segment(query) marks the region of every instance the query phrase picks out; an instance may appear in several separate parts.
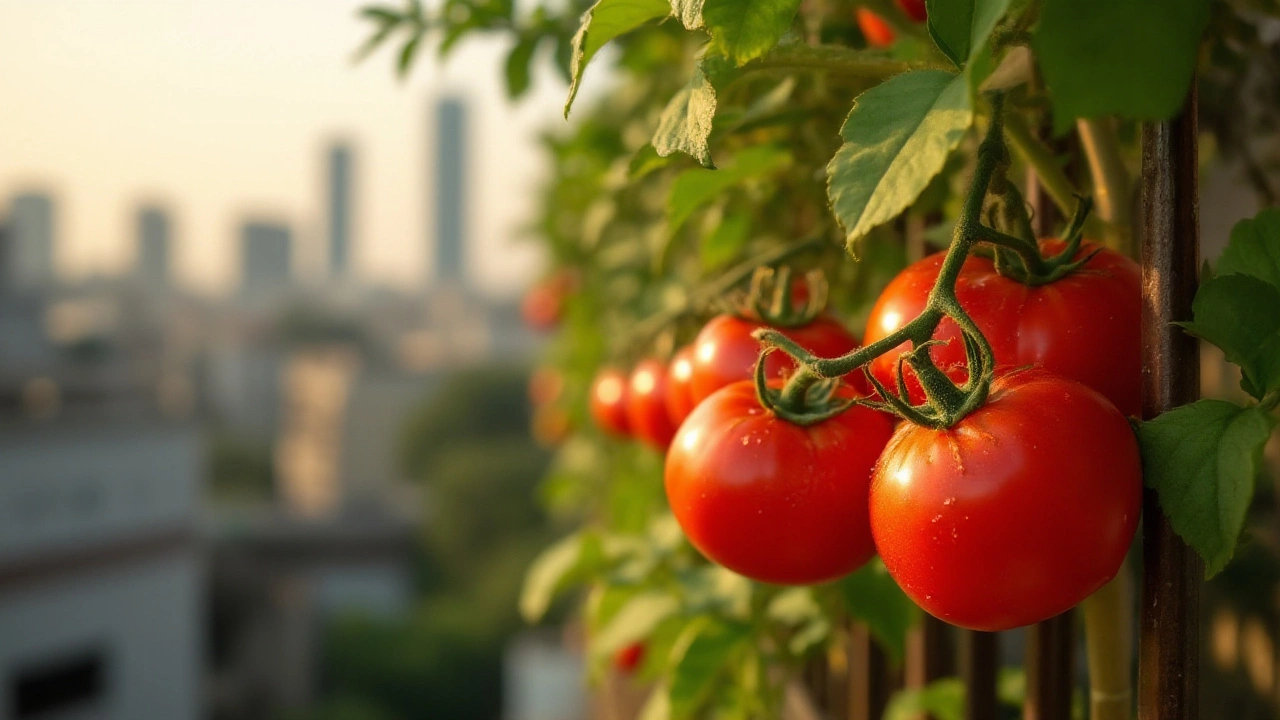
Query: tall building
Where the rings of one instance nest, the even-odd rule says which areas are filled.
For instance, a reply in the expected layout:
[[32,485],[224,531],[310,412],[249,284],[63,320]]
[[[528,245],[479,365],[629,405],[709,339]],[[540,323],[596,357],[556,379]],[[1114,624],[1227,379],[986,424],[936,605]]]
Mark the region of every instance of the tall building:
[[459,99],[451,98],[440,101],[437,110],[436,176],[435,220],[436,276],[438,281],[458,285],[466,285],[465,241],[466,192],[466,135],[465,130],[466,108]]
[[241,245],[241,294],[245,299],[256,300],[277,296],[289,286],[291,278],[291,231],[287,225],[263,222],[247,222],[242,226]]
[[52,285],[54,278],[53,249],[54,239],[54,213],[53,200],[49,195],[40,193],[27,193],[15,197],[10,204],[8,250],[5,266],[8,276],[3,284],[17,293],[37,292]]
[[171,257],[171,225],[168,214],[161,208],[154,206],[145,206],[139,209],[136,219],[136,242],[135,277],[147,287],[153,289],[163,289],[168,287]]
[[350,271],[350,258],[352,239],[352,182],[353,160],[351,147],[345,144],[336,144],[330,148],[328,160],[328,195],[329,275],[331,279],[339,279],[347,277]]

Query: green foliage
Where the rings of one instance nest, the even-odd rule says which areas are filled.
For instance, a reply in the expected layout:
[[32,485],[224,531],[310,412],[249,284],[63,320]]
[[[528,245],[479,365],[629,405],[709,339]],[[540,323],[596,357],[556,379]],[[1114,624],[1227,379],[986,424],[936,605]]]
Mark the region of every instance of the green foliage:
[[683,152],[697,159],[704,167],[714,168],[708,143],[717,106],[716,83],[725,81],[732,73],[730,63],[721,54],[707,53],[699,61],[687,86],[674,95],[663,110],[653,137],[652,144],[658,155],[664,157],[676,152]]
[[1267,208],[1253,218],[1239,222],[1232,229],[1229,242],[1217,264],[1217,272],[1221,275],[1244,275],[1256,278],[1275,288],[1280,288],[1280,208]]
[[907,631],[919,620],[920,611],[902,591],[877,557],[861,569],[838,582],[847,609],[850,615],[864,622],[896,662],[904,658]]
[[1248,275],[1224,275],[1206,281],[1198,290],[1193,306],[1193,321],[1181,324],[1186,330],[1220,347],[1229,360],[1240,366],[1243,372],[1242,387],[1259,400],[1269,391],[1280,387],[1280,363],[1276,351],[1280,346],[1280,288]]
[[582,16],[581,25],[573,39],[571,62],[571,74],[572,80],[564,111],[566,118],[578,91],[582,75],[591,60],[601,47],[618,36],[631,31],[652,20],[667,16],[670,10],[666,0],[600,0]]
[[702,9],[702,21],[712,36],[712,46],[739,66],[762,55],[774,47],[787,31],[800,5],[802,0],[707,0]]
[[1009,6],[1010,0],[927,0],[929,33],[939,48],[958,67],[965,65],[985,44],[992,31]]
[[911,720],[926,714],[938,720],[961,720],[963,716],[965,689],[963,683],[957,678],[945,678],[931,682],[921,689],[899,692],[893,697],[885,711],[884,720]]

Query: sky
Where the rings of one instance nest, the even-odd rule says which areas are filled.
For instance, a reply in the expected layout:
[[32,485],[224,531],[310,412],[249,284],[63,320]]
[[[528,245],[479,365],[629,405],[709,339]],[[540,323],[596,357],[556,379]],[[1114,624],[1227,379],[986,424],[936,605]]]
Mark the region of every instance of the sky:
[[442,66],[424,52],[409,80],[395,79],[392,50],[382,50],[357,66],[350,59],[369,29],[355,14],[367,0],[0,0],[0,213],[14,194],[32,189],[50,192],[57,198],[55,260],[60,274],[69,278],[124,273],[133,263],[136,209],[142,202],[159,202],[170,210],[175,223],[174,268],[178,282],[201,292],[228,292],[238,280],[238,227],[247,217],[286,221],[295,229],[295,272],[302,278],[320,278],[324,256],[326,147],[337,138],[355,145],[354,270],[363,280],[410,289],[421,286],[430,273],[433,101],[457,94],[469,103],[468,268],[480,289],[509,295],[537,271],[538,248],[517,238],[519,227],[532,216],[535,188],[545,169],[534,138],[543,129],[560,127],[565,88],[545,55],[540,60],[533,91],[518,103],[509,103],[500,77],[508,41],[495,38],[466,43]]

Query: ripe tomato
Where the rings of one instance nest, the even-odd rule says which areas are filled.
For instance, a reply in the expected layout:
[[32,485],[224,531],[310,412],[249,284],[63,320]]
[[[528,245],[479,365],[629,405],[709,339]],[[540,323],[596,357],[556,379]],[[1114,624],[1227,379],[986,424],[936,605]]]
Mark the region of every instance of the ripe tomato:
[[[730,315],[719,315],[705,325],[694,342],[691,388],[694,404],[698,403],[722,387],[753,377],[755,365],[761,352],[761,345],[750,334],[766,324],[761,322]],[[821,357],[834,357],[845,354],[857,347],[857,339],[844,326],[827,316],[820,316],[808,324],[793,328],[778,328],[782,333],[806,349]],[[766,371],[769,378],[779,378],[794,370],[796,364],[783,352],[774,352],[766,359]],[[849,377],[856,389],[863,389],[862,378],[856,375]]]
[[[669,450],[665,467],[665,488],[672,511],[692,544],[711,560],[752,579],[778,584],[809,584],[831,580],[857,569],[875,554],[868,523],[868,488],[873,465],[893,431],[891,417],[858,405],[831,419],[806,427],[786,421],[760,405],[753,383],[745,380],[722,389],[698,405],[681,426]],[[850,396],[847,386],[840,394]]]
[[635,642],[621,648],[614,654],[613,659],[614,667],[620,672],[624,674],[629,674],[634,672],[638,668],[644,657],[646,648],[644,643],[640,642]]
[[1111,579],[1120,567],[1135,532],[1141,508],[1142,480],[1138,446],[1127,420],[1099,393],[1077,382],[1034,368],[996,378],[989,401],[951,428],[941,431],[903,422],[879,460],[870,488],[870,520],[876,546],[890,573],[920,607],[944,621],[970,629],[993,631],[1028,625],[1067,611]]
[[858,7],[855,12],[858,26],[869,46],[875,48],[883,48],[891,46],[895,39],[896,35],[893,29],[883,18],[873,11],[864,7]]
[[689,345],[681,348],[675,353],[668,367],[665,402],[668,413],[674,427],[679,426],[695,406],[691,385],[693,370],[693,346]]
[[627,437],[631,433],[627,415],[627,376],[621,371],[614,368],[605,368],[599,372],[592,384],[589,405],[590,414],[598,426],[608,433],[618,437]]
[[526,324],[533,329],[541,331],[552,330],[559,324],[564,312],[564,307],[567,296],[574,290],[576,279],[573,273],[566,269],[562,269],[539,281],[528,290],[522,300],[520,309],[521,315]]
[[[1141,271],[1135,261],[1105,248],[1078,271],[1051,284],[1031,287],[997,274],[992,260],[971,255],[965,262],[956,286],[957,298],[989,340],[998,366],[1014,367],[1033,364],[1085,384],[1101,392],[1126,415],[1141,414]],[[899,329],[922,311],[940,269],[944,252],[921,259],[901,272],[884,290],[867,318],[866,343],[873,342]],[[959,329],[951,319],[944,319],[934,337],[948,342],[931,350],[935,363],[958,381],[966,376],[964,347]],[[898,356],[910,347],[907,343],[875,360],[870,368],[875,378],[894,389]],[[904,366],[904,373],[913,402],[923,401],[924,395],[912,371]],[[1060,241],[1042,241],[1046,253],[1057,253],[1063,246]],[[1093,249],[1086,244],[1081,255]]]
[[628,424],[632,434],[660,451],[665,451],[675,433],[675,427],[668,413],[665,401],[667,393],[667,369],[665,364],[655,359],[646,359],[638,364],[632,373],[627,391],[626,411]]
[[899,8],[914,21],[922,23],[927,21],[927,12],[925,0],[896,0]]

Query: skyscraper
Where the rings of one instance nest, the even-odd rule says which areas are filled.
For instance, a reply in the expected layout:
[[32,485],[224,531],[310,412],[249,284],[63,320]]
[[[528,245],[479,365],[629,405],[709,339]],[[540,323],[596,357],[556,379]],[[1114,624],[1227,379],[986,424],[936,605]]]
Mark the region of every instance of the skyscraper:
[[466,142],[465,125],[466,109],[462,102],[454,97],[440,101],[437,111],[436,176],[435,221],[436,277],[438,281],[460,285],[466,285],[465,249],[466,181]]
[[19,293],[35,292],[50,286],[54,279],[53,253],[54,233],[54,214],[53,201],[49,195],[41,193],[27,193],[15,197],[10,204],[8,248],[6,263],[6,269],[9,275],[4,285]]
[[171,243],[171,225],[168,215],[162,208],[155,206],[144,206],[137,212],[136,223],[135,277],[146,287],[158,290],[168,287],[169,282]]
[[291,231],[287,225],[252,221],[243,224],[241,239],[241,294],[245,299],[257,300],[276,296],[289,286],[291,275]]
[[348,144],[335,144],[329,149],[328,164],[328,177],[329,249],[328,265],[330,279],[337,279],[347,277],[349,270],[352,235],[352,181],[353,165],[352,150]]

